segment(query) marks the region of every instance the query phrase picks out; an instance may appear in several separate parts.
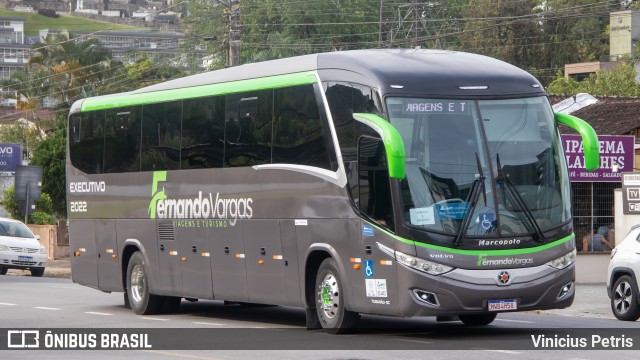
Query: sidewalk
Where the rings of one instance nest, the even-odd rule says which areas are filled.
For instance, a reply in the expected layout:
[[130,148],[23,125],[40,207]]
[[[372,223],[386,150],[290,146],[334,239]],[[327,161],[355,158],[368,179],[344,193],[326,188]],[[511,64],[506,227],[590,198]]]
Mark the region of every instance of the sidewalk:
[[[605,283],[594,283],[584,284],[578,283],[575,288],[576,294],[574,302],[571,307],[563,309],[536,311],[536,313],[543,314],[550,314],[566,316],[596,317],[601,318],[615,319],[610,308],[610,301],[607,295]],[[64,278],[71,278],[70,258],[51,260],[45,270],[45,277]],[[15,275],[30,275],[30,271],[14,270],[9,270],[8,274]]]

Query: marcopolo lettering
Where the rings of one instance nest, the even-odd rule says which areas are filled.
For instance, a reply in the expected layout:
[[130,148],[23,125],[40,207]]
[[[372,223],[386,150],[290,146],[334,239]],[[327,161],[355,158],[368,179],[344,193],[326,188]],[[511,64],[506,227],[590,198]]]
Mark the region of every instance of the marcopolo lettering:
[[479,246],[501,246],[518,245],[522,242],[521,241],[520,239],[502,239],[498,240],[480,240],[478,243]]

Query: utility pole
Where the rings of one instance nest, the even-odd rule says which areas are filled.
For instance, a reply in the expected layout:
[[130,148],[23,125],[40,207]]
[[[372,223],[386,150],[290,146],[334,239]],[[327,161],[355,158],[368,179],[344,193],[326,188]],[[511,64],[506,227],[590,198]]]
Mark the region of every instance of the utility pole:
[[240,37],[241,32],[240,25],[240,0],[230,0],[226,1],[218,0],[213,0],[216,2],[224,6],[225,5],[224,14],[228,16],[229,22],[229,30],[228,47],[226,63],[228,67],[240,65],[240,46],[241,42]]
[[240,42],[241,44],[240,35],[241,32],[240,27],[240,0],[230,0],[229,5],[230,34],[229,41],[229,66],[236,66],[240,65]]

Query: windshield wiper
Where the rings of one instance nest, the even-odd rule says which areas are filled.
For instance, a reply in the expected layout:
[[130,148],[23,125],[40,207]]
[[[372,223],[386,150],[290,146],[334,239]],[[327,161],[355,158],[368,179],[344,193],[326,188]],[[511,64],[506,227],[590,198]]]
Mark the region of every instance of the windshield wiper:
[[496,183],[500,183],[507,186],[500,186],[504,193],[505,187],[510,196],[504,196],[504,198],[509,199],[512,206],[521,210],[524,215],[526,227],[532,234],[534,241],[542,243],[546,241],[543,233],[533,215],[520,195],[508,176],[505,173],[500,163],[499,154],[497,154],[497,166],[498,174],[496,178]]
[[485,177],[480,162],[477,152],[475,154],[477,163],[478,175],[473,182],[468,199],[469,206],[468,206],[460,228],[453,242],[453,246],[460,246],[462,242],[470,223],[480,195],[482,192],[485,205],[486,205]]

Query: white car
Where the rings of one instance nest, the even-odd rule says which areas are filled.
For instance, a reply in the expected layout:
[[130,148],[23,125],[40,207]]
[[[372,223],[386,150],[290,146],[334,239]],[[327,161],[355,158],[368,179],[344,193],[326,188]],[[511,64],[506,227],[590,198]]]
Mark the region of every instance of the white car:
[[607,279],[607,291],[611,301],[611,307],[614,314],[617,319],[627,321],[636,321],[640,316],[640,294],[638,286],[638,276],[640,276],[640,225],[635,225],[625,237],[623,241],[612,250],[610,263],[608,268]]
[[35,236],[25,224],[19,221],[5,218],[0,218],[0,275],[5,275],[9,269],[17,269],[30,270],[32,276],[39,277],[43,276],[48,259],[46,250],[39,242],[39,236]]

